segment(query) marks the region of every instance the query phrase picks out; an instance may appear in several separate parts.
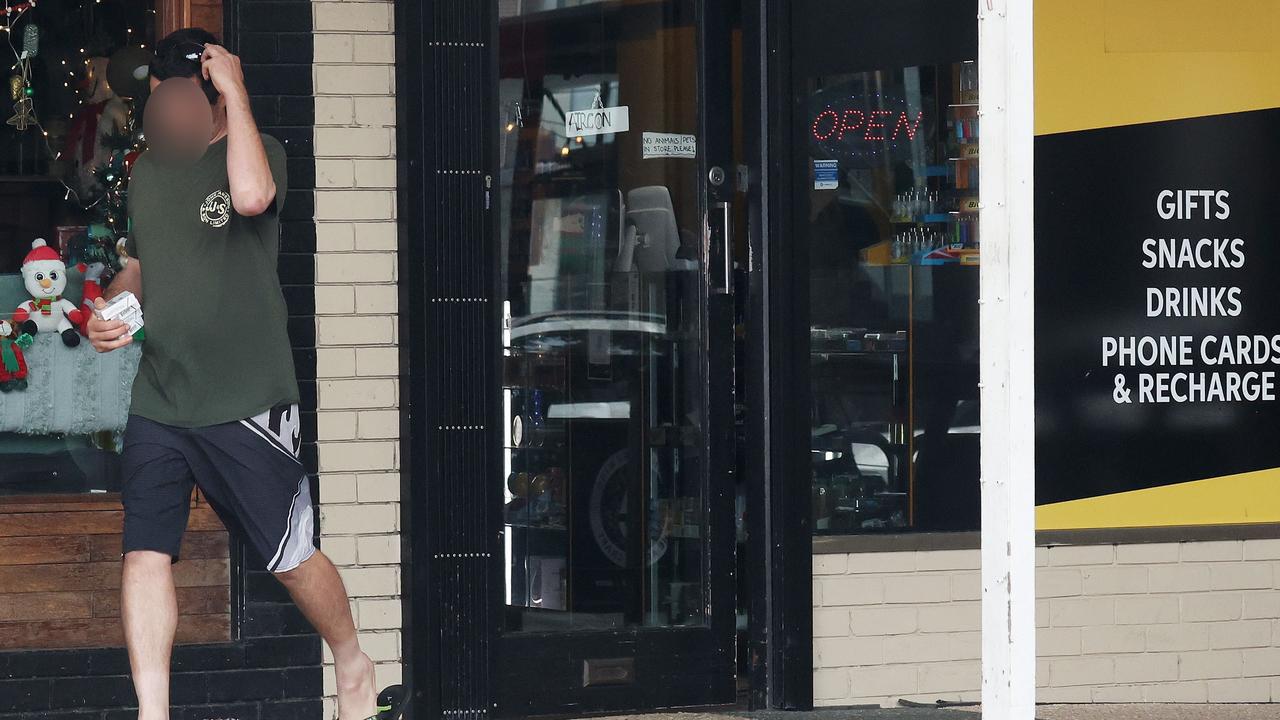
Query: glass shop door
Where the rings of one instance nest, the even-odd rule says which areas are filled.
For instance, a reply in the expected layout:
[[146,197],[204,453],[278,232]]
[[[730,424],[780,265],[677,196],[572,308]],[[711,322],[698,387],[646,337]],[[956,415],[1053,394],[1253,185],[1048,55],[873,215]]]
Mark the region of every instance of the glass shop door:
[[733,384],[732,213],[736,179],[732,154],[731,21],[724,0],[514,0],[500,3],[499,98],[499,270],[505,289],[502,336],[504,429],[502,483],[501,624],[493,657],[499,716],[722,704],[734,701],[735,650]]

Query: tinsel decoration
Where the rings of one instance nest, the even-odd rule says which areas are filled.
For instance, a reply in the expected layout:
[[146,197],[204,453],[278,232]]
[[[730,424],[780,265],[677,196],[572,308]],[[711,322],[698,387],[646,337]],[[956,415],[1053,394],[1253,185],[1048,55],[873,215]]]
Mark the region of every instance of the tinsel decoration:
[[41,32],[40,28],[32,22],[25,27],[23,34],[23,49],[21,55],[24,58],[33,58],[37,56],[39,52],[39,43]]

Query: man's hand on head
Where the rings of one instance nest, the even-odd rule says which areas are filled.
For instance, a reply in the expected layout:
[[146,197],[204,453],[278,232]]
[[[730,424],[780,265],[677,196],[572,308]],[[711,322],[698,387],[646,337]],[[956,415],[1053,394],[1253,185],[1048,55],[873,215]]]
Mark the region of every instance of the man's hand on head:
[[203,76],[210,79],[224,99],[227,116],[227,168],[232,204],[236,212],[243,217],[252,217],[263,214],[275,203],[277,190],[261,137],[253,117],[240,60],[221,46],[209,43],[201,56]]
[[207,44],[201,56],[203,78],[210,80],[220,94],[229,99],[247,96],[244,83],[244,77],[240,59],[221,46],[213,44]]

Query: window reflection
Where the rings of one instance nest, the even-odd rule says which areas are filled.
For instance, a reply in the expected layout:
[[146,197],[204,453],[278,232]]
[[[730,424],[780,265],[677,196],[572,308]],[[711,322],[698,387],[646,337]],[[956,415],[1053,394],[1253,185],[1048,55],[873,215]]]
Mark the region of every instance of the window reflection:
[[499,0],[499,14],[502,19],[523,14],[529,14],[567,8],[571,8],[607,2],[610,0]]
[[[702,428],[700,285],[695,241],[700,218],[696,158],[644,157],[642,131],[695,134],[697,115],[693,1],[637,2],[524,1],[503,5],[500,60],[500,262],[506,290],[503,340],[505,435],[503,465],[506,631],[584,630],[705,623],[706,531],[705,459],[698,449]],[[629,107],[630,131],[598,134],[571,132],[565,118],[574,111]]]

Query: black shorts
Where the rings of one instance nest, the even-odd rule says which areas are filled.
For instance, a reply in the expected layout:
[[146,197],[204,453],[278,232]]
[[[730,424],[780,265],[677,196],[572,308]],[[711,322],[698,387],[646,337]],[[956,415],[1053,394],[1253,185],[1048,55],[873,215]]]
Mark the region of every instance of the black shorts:
[[131,414],[125,433],[122,458],[124,521],[123,551],[148,550],[166,553],[176,561],[188,519],[193,486],[197,486],[224,524],[254,547],[271,572],[284,572],[297,567],[315,552],[315,520],[308,479],[298,455],[300,445],[299,414],[297,406],[279,407],[246,420],[199,428],[177,428]]

